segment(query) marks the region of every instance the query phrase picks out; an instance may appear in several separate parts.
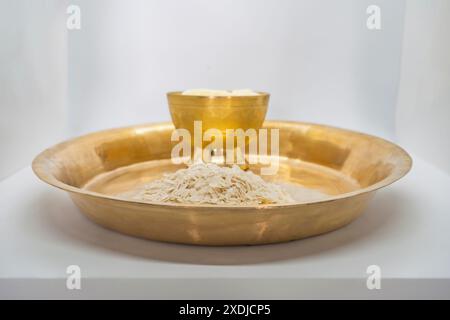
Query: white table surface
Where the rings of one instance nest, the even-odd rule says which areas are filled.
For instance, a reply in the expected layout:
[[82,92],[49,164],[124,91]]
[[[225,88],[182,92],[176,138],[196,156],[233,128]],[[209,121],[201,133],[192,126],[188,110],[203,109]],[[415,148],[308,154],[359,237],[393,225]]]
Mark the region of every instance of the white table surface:
[[[205,247],[171,244],[143,240],[119,234],[96,225],[82,215],[65,192],[49,186],[37,179],[29,167],[0,182],[0,298],[236,298],[369,298],[450,297],[450,176],[415,157],[412,171],[400,181],[379,191],[362,217],[344,228],[324,235],[283,244],[237,247]],[[66,290],[66,268],[70,265],[80,265],[82,276],[82,290]],[[366,267],[375,264],[381,268],[382,290],[368,290],[366,286]],[[422,290],[416,289],[419,282]]]

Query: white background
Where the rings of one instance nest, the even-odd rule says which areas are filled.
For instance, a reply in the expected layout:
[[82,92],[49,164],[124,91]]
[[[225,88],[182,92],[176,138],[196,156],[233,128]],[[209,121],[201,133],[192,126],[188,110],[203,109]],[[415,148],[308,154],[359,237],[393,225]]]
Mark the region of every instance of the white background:
[[[383,282],[380,292],[365,290],[366,266],[379,263],[385,279],[450,279],[449,199],[450,177],[449,119],[450,111],[450,0],[367,1],[363,0],[240,0],[127,1],[103,0],[0,0],[0,180],[0,253],[0,297],[63,297],[248,298],[401,297],[449,298],[449,288],[432,284],[426,289],[423,282],[417,288]],[[143,240],[108,231],[88,221],[62,192],[40,182],[27,166],[32,158],[44,148],[65,138],[104,128],[146,122],[169,120],[165,97],[166,91],[196,87],[245,88],[269,91],[272,95],[268,118],[320,122],[363,131],[395,140],[414,155],[414,168],[405,178],[377,195],[363,216],[349,226],[323,236],[277,245],[223,248],[184,246]],[[142,287],[113,282],[109,286],[84,286],[81,292],[68,291],[65,286],[66,266],[79,263],[84,278],[146,278],[161,282],[136,282]],[[381,7],[381,30],[371,31],[366,28],[366,8],[370,3]],[[66,30],[67,8],[70,3],[81,7],[81,30]],[[291,280],[325,278],[326,287],[310,286]],[[329,280],[356,278],[356,288]],[[215,286],[198,282],[199,278],[216,280]],[[181,282],[180,278],[195,279],[194,285]],[[29,279],[54,279],[53,283],[34,281]]]
[[[147,122],[170,120],[165,95],[166,91],[200,87],[223,88],[247,88],[269,91],[272,95],[268,118],[319,122],[376,134],[396,141],[450,173],[449,131],[448,126],[450,116],[449,97],[450,52],[449,45],[450,13],[449,2],[444,0],[421,1],[309,0],[248,0],[208,1],[204,0],[170,1],[119,0],[27,1],[0,0],[0,111],[0,139],[2,154],[0,158],[0,179],[27,165],[40,150],[64,138],[104,128]],[[366,28],[367,8],[371,3],[381,7],[381,30],[371,31]],[[77,4],[81,10],[81,30],[66,30],[67,8],[68,4]]]
[[64,1],[28,1],[0,0],[0,151],[0,179],[29,164],[34,156],[42,149],[63,139],[65,135],[67,98],[67,33],[65,27],[65,8]]

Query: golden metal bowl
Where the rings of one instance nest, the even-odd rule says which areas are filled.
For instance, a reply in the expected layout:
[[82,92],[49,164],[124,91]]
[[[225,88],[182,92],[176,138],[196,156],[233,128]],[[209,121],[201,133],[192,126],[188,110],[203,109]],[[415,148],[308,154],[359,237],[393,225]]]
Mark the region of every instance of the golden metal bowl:
[[244,130],[252,128],[258,130],[263,124],[268,107],[269,97],[269,93],[259,92],[259,95],[251,96],[198,96],[184,95],[180,92],[169,92],[167,95],[171,117],[176,128],[181,128],[189,130],[193,135],[194,121],[202,121],[202,133],[207,130],[212,128],[221,130],[224,134],[226,129],[236,129],[240,128]]
[[357,218],[363,211],[376,190],[398,180],[410,170],[412,163],[410,156],[402,149],[394,144],[379,138],[347,130],[320,125],[295,122],[266,121],[263,127],[280,129],[280,167],[275,180],[300,184],[327,194],[325,199],[305,199],[295,204],[239,207],[233,206],[160,204],[129,200],[118,195],[161,176],[163,172],[176,170],[181,167],[171,163],[170,157],[172,145],[170,139],[173,125],[169,123],[145,125],[101,131],[64,142],[44,151],[34,159],[32,166],[34,171],[41,180],[69,192],[72,199],[85,215],[102,226],[127,234],[154,240],[201,245],[227,245],[262,244],[288,241],[316,235],[340,228]]

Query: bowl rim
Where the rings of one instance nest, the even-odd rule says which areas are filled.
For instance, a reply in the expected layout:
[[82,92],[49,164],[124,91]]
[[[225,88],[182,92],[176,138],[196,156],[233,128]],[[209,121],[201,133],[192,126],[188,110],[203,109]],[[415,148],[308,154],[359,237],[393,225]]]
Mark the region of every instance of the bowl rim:
[[197,108],[199,109],[208,107],[245,108],[243,109],[260,107],[267,108],[270,100],[270,93],[257,91],[258,95],[248,96],[250,95],[234,96],[229,95],[227,96],[218,96],[210,95],[212,96],[196,95],[183,95],[181,91],[166,92],[167,99],[169,103],[169,109],[182,107]]
[[272,126],[295,125],[297,124],[309,126],[323,127],[359,135],[371,138],[394,147],[399,153],[401,161],[387,177],[369,186],[349,192],[331,196],[324,199],[309,201],[280,204],[248,205],[226,205],[204,204],[170,203],[163,203],[135,200],[127,199],[100,193],[69,185],[57,179],[43,167],[49,161],[52,155],[62,148],[78,140],[103,133],[116,131],[140,129],[152,127],[169,128],[173,128],[172,122],[164,122],[148,123],[102,130],[75,137],[64,141],[50,147],[44,150],[33,159],[31,167],[36,176],[45,183],[68,192],[106,200],[111,200],[131,204],[165,208],[169,208],[173,207],[190,209],[194,208],[200,210],[214,208],[236,210],[238,211],[260,209],[264,211],[268,210],[297,207],[341,200],[370,193],[387,186],[397,181],[407,174],[412,168],[413,160],[411,156],[401,147],[395,143],[383,138],[356,131],[328,125],[307,122],[274,120],[266,120],[263,126],[269,124]]
[[253,91],[259,95],[223,95],[219,96],[215,95],[194,95],[196,94],[183,95],[183,91],[171,91],[166,93],[167,97],[182,97],[187,99],[192,98],[208,100],[214,99],[215,100],[220,100],[241,99],[246,99],[248,98],[252,100],[268,97],[270,96],[270,93],[262,91]]

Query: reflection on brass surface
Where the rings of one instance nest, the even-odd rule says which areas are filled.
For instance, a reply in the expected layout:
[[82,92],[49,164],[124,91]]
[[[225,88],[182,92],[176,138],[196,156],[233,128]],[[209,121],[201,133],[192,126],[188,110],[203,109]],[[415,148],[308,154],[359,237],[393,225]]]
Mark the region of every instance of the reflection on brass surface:
[[359,133],[327,126],[295,122],[265,121],[264,128],[280,128],[280,168],[276,177],[266,177],[279,182],[297,183],[328,194],[327,199],[306,199],[296,204],[246,207],[206,205],[158,204],[121,198],[117,195],[161,176],[162,172],[173,171],[183,166],[174,166],[170,161],[172,124],[168,123],[145,125],[101,131],[64,142],[42,152],[33,162],[33,170],[41,180],[69,192],[72,199],[85,215],[97,223],[111,229],[127,234],[154,240],[192,244],[225,245],[260,244],[288,241],[316,235],[339,228],[351,222],[361,214],[376,190],[397,180],[406,174],[412,166],[411,158],[403,149],[383,139]]

